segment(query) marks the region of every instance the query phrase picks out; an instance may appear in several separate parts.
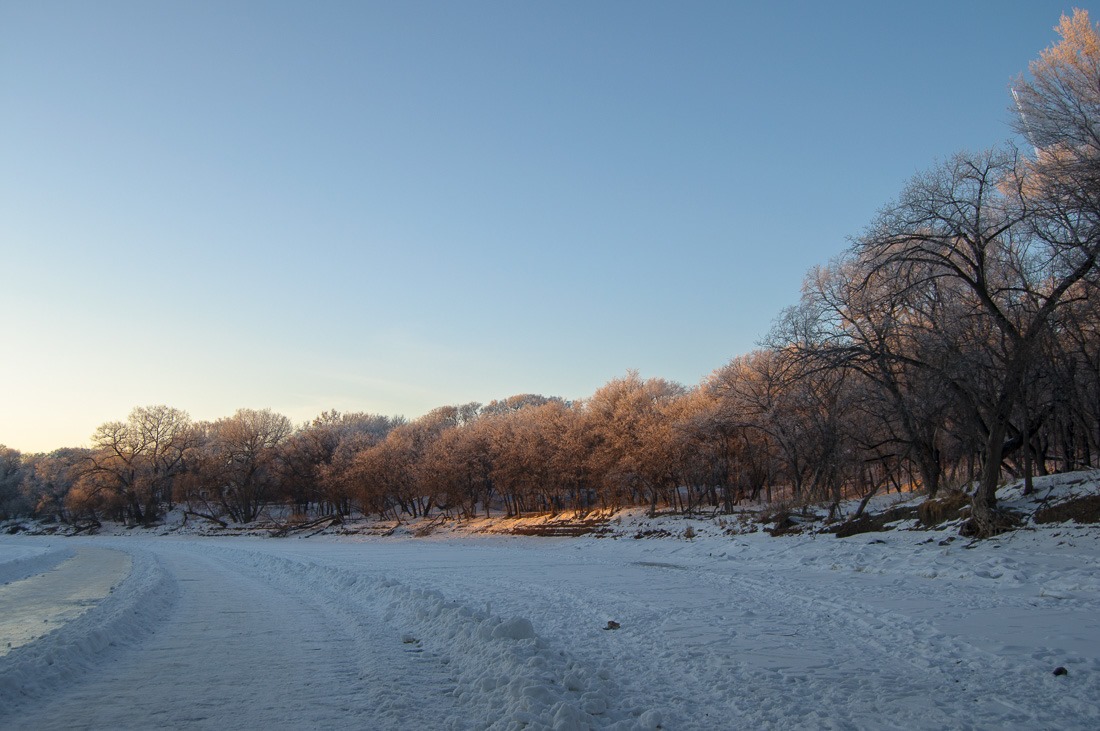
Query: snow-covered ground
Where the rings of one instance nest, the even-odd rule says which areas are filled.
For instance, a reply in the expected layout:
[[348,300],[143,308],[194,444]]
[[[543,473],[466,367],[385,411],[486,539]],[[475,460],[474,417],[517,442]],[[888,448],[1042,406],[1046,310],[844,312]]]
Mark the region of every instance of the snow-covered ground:
[[695,539],[610,537],[550,538],[437,535],[428,538],[324,535],[308,538],[153,536],[148,533],[80,538],[4,536],[0,549],[0,615],[24,613],[28,602],[54,596],[62,611],[47,616],[49,630],[0,648],[0,726],[5,729],[290,728],[405,729],[445,728],[890,729],[1100,729],[1100,528],[1057,524],[971,544],[950,528],[936,532],[897,530],[838,539],[830,535],[728,535],[701,520]]

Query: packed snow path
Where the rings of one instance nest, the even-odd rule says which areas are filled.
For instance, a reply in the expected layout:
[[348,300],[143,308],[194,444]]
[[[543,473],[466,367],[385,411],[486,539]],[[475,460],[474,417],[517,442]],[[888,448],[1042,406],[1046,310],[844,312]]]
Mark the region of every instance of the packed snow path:
[[[382,681],[390,698],[383,701],[374,696],[373,676],[383,670],[405,679],[405,693],[412,693],[418,671],[405,662],[396,640],[322,602],[281,590],[225,558],[189,549],[186,545],[151,545],[176,594],[175,603],[138,646],[106,654],[94,672],[43,703],[24,709],[19,717],[4,720],[5,728],[48,729],[131,729],[172,728],[219,729],[368,728],[390,711],[399,682],[389,676]],[[406,723],[428,728],[433,724],[412,705],[401,709]],[[54,574],[69,571],[68,561],[38,580],[55,584]],[[103,556],[118,552],[98,549]],[[384,669],[378,657],[387,658]]]
[[[366,547],[372,565],[410,574],[462,602],[490,602],[496,612],[527,615],[540,634],[584,663],[613,669],[618,708],[658,710],[668,728],[820,728],[973,729],[1100,728],[1100,566],[1095,535],[1083,539],[1082,551],[1068,547],[1047,554],[1027,536],[986,543],[967,549],[961,541],[942,546],[919,533],[837,540],[833,537],[774,539],[759,535],[716,541],[591,540],[489,544],[422,544],[378,543]],[[304,557],[323,552],[327,562],[362,563],[361,548],[344,546],[339,551],[302,542],[285,547]],[[1051,675],[1058,665],[1072,669],[1068,678]],[[608,619],[620,623],[620,630],[604,631]]]
[[[695,540],[497,539],[415,540],[93,539],[64,541],[0,540],[0,579],[47,569],[88,546],[124,552],[133,559],[133,575],[97,605],[61,629],[0,658],[0,726],[7,728],[512,728],[1093,729],[1100,725],[1100,543],[1094,531],[1018,536],[968,547],[925,534],[773,539],[760,535]],[[8,547],[22,552],[3,564]]]

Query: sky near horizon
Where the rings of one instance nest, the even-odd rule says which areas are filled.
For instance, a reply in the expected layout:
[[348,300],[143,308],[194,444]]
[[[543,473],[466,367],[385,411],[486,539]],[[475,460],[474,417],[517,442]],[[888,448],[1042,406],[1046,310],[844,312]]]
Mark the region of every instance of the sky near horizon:
[[243,407],[272,408],[300,423],[327,409],[416,417],[438,406],[526,393],[582,399],[629,369],[691,385],[756,346],[782,308],[796,303],[806,270],[839,255],[911,176],[958,150],[984,148],[1011,139],[1009,83],[1051,42],[1060,14],[1088,4],[1049,2],[443,2],[195,2],[2,0],[0,21],[0,444],[30,452],[85,445],[96,426],[142,405],[164,403],[213,420]]

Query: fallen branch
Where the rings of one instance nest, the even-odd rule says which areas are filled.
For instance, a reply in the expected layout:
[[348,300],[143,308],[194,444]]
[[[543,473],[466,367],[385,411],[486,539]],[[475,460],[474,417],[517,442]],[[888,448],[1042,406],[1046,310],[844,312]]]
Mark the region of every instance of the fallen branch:
[[289,523],[279,526],[270,533],[271,537],[284,537],[292,533],[305,531],[322,526],[326,528],[343,522],[339,515],[327,516],[306,523],[294,524]]
[[229,525],[224,521],[216,517],[211,515],[189,510],[184,511],[184,516],[193,516],[213,522],[226,529]]
[[98,530],[101,526],[101,523],[97,520],[93,519],[91,522],[81,527],[77,527],[74,523],[74,528],[76,528],[70,535],[74,536],[86,531]]

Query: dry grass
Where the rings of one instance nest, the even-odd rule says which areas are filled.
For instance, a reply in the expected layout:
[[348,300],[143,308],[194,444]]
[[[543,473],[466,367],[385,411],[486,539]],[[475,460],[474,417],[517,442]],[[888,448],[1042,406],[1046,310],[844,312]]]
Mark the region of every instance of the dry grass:
[[572,537],[590,534],[601,534],[609,531],[607,519],[601,516],[595,518],[553,521],[554,522],[521,524],[513,527],[511,532],[516,535],[551,537]]
[[1034,523],[1041,524],[1072,521],[1084,524],[1091,524],[1100,523],[1100,495],[1088,495],[1063,502],[1053,506],[1041,509],[1034,514]]
[[888,531],[893,529],[892,523],[918,517],[918,508],[910,506],[902,506],[889,509],[881,513],[865,513],[857,518],[842,523],[824,531],[835,534],[839,538],[843,538],[864,533]]
[[954,490],[946,492],[941,498],[927,500],[917,508],[917,516],[924,527],[935,527],[947,521],[963,517],[963,512],[968,509],[971,504],[971,497],[964,492]]

